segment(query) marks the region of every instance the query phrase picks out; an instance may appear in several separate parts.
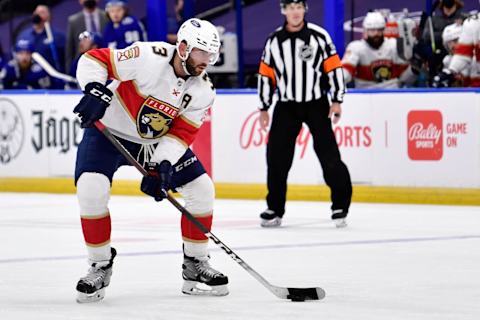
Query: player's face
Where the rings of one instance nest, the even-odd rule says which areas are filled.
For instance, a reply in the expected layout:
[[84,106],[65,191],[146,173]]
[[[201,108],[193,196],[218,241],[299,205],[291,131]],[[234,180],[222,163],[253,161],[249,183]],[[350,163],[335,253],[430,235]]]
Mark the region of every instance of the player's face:
[[125,13],[125,8],[122,6],[116,5],[118,6],[109,6],[107,10],[108,15],[114,24],[115,23],[120,23],[121,21],[124,17],[126,12]]
[[80,53],[84,53],[93,48],[94,43],[93,43],[92,39],[88,38],[83,38],[79,43],[79,51]]
[[287,23],[292,26],[294,27],[298,26],[303,22],[305,15],[305,8],[303,4],[299,3],[292,3],[287,5],[286,5],[283,11],[285,15]]
[[27,51],[20,51],[15,54],[15,56],[17,61],[20,67],[20,68],[24,69],[31,65],[32,57],[31,52]]
[[207,52],[203,50],[197,48],[193,48],[187,60],[186,61],[186,66],[187,70],[190,74],[194,76],[198,76],[204,72],[207,67],[209,62],[211,58],[212,53]]

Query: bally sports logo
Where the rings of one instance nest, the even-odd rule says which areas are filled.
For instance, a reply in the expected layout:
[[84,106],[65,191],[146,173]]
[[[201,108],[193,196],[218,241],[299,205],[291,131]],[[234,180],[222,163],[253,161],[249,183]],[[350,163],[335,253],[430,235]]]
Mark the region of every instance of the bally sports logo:
[[443,124],[442,114],[438,111],[434,110],[427,110],[423,111],[418,110],[408,112],[408,155],[411,160],[440,160],[443,155],[443,136],[442,132]]

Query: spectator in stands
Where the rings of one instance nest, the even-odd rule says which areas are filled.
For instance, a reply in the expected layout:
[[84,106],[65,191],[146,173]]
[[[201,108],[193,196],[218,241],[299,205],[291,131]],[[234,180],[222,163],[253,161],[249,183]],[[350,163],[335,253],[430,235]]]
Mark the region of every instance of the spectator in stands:
[[34,50],[34,46],[30,41],[21,39],[17,43],[14,49],[14,59],[8,62],[4,69],[3,82],[4,89],[64,89],[64,82],[48,75],[44,69],[33,60],[32,53]]
[[95,32],[84,31],[84,32],[80,34],[78,38],[79,42],[78,45],[79,51],[74,61],[72,62],[71,67],[69,74],[74,77],[76,77],[76,73],[78,62],[81,56],[86,52],[92,49],[100,48],[104,47],[104,42],[102,37],[99,33]]
[[66,70],[70,70],[70,66],[78,51],[78,38],[81,33],[85,31],[96,32],[101,33],[108,21],[105,12],[97,8],[98,0],[79,0],[79,3],[83,6],[83,10],[68,17],[66,55]]
[[170,43],[175,44],[177,39],[177,32],[179,28],[179,27],[185,20],[183,16],[184,4],[184,0],[175,0],[175,17],[170,17],[168,18],[167,41]]
[[108,47],[112,49],[123,49],[137,41],[146,41],[146,35],[145,30],[141,22],[134,17],[130,15],[128,11],[127,0],[109,0],[106,5],[106,9],[107,15],[110,21],[107,23],[103,31],[104,40]]
[[[42,55],[57,71],[64,72],[65,56],[65,36],[62,32],[52,29],[49,24],[51,17],[49,8],[45,5],[38,5],[35,9],[32,16],[32,27],[25,30],[16,38],[19,40],[28,40],[33,45],[34,51]],[[49,39],[49,33],[51,29],[52,39]]]
[[[442,33],[446,26],[455,23],[461,23],[467,18],[467,14],[463,12],[463,2],[459,0],[441,0],[438,6],[439,10],[435,12],[432,16],[432,23],[434,39],[436,48],[443,48]],[[423,38],[427,43],[431,43],[431,32],[428,23],[423,32]]]
[[429,22],[427,22],[423,30],[422,40],[420,44],[426,47],[421,50],[424,60],[428,62],[429,73],[431,78],[441,71],[443,58],[447,55],[447,50],[444,48],[442,38],[442,33],[446,26],[455,23],[462,23],[467,18],[467,14],[463,12],[463,2],[459,0],[440,0],[438,3],[438,9],[433,14],[431,18],[431,28]]
[[347,47],[342,62],[346,82],[350,82],[354,79],[356,88],[397,88],[403,86],[404,83],[411,83],[415,80],[415,76],[409,63],[400,57],[397,50],[397,43],[396,39],[384,37],[385,19],[381,13],[377,12],[369,12],[366,16],[363,22],[363,39],[351,42]]

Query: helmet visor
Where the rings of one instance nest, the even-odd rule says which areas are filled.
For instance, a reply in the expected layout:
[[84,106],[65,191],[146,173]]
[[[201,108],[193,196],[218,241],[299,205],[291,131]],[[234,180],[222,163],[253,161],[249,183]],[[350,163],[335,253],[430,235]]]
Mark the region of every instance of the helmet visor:
[[209,52],[196,48],[194,48],[190,53],[190,57],[195,60],[207,63],[211,65],[215,64],[218,59],[219,55],[219,52],[215,53]]

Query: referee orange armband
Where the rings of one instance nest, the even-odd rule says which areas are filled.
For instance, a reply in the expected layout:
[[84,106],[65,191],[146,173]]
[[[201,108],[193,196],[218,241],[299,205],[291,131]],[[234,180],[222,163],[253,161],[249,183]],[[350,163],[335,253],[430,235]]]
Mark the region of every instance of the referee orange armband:
[[323,64],[323,68],[325,73],[328,73],[333,70],[337,68],[342,67],[342,64],[340,59],[338,55],[336,54],[334,55],[329,57],[325,60]]
[[263,76],[265,76],[271,79],[272,82],[274,87],[276,87],[276,81],[275,72],[273,68],[273,67],[270,66],[262,61],[260,64],[259,70],[259,74]]

